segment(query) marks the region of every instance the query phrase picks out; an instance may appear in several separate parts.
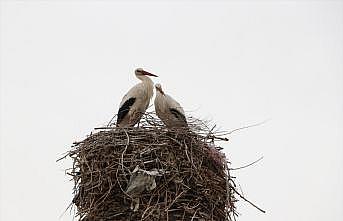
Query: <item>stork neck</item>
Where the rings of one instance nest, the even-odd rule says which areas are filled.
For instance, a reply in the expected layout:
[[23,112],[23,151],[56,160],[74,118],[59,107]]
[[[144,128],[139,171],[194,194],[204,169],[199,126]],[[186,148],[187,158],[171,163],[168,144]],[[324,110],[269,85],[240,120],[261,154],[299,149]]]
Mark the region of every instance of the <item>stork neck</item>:
[[136,75],[138,79],[139,79],[145,84],[153,85],[153,81],[147,76],[143,75]]
[[146,86],[144,88],[146,92],[146,94],[149,99],[150,100],[153,95],[153,90],[154,84],[152,80],[147,76],[141,75],[136,75],[139,80],[140,78],[142,84]]

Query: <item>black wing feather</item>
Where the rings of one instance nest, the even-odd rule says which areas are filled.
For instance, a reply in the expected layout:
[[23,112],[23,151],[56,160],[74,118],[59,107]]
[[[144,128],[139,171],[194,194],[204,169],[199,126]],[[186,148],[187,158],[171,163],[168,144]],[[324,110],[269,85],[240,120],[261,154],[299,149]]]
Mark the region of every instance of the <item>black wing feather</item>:
[[187,121],[186,118],[181,112],[174,108],[169,108],[170,112],[179,120],[185,122],[187,125]]
[[117,124],[119,124],[124,118],[128,113],[131,107],[134,103],[136,99],[137,98],[133,97],[125,101],[123,105],[119,108],[117,116]]

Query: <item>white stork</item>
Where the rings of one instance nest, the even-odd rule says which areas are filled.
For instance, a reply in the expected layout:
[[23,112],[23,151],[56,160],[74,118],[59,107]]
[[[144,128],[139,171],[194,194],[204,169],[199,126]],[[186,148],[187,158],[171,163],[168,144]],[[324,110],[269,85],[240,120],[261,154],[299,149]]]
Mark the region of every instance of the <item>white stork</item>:
[[160,84],[156,84],[155,86],[156,90],[156,95],[154,103],[155,107],[155,110],[157,115],[167,127],[171,128],[176,127],[180,128],[181,127],[188,127],[187,122],[184,111],[180,104],[176,101],[170,96],[164,93]]
[[135,71],[136,77],[142,81],[129,90],[127,94],[123,98],[120,104],[120,107],[118,111],[117,118],[117,124],[116,122],[117,127],[131,127],[135,125],[135,124],[139,122],[142,116],[148,107],[151,99],[153,95],[153,88],[154,82],[147,76],[152,76],[157,77],[157,76],[146,71],[138,67]]

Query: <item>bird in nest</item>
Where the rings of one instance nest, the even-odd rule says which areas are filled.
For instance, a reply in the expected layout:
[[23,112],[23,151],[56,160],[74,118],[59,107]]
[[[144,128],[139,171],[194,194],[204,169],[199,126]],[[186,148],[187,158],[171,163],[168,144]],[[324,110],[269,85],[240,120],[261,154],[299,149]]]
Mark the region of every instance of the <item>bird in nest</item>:
[[180,104],[174,99],[163,91],[161,84],[157,84],[155,85],[156,91],[156,96],[154,101],[155,109],[157,115],[168,128],[187,128],[188,126],[184,111]]
[[119,127],[133,127],[137,123],[138,123],[148,107],[151,99],[153,95],[154,83],[148,76],[158,77],[158,76],[146,71],[141,68],[139,68],[134,71],[136,76],[141,82],[137,84],[128,91],[122,99],[118,112],[116,126]]

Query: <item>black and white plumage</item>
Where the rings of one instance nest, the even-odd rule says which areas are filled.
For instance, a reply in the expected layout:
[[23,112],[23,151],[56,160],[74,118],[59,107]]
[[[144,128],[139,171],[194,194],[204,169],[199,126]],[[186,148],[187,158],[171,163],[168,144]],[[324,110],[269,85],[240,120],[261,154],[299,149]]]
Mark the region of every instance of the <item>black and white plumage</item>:
[[156,84],[155,86],[156,90],[156,97],[154,102],[155,108],[156,113],[157,115],[167,127],[171,128],[176,127],[186,127],[188,126],[184,111],[180,104],[170,96],[164,93],[160,84]]
[[118,111],[117,124],[116,122],[117,127],[131,127],[138,123],[148,107],[151,99],[153,95],[153,81],[147,76],[152,76],[157,77],[157,76],[146,71],[138,67],[135,71],[135,76],[143,82],[137,84],[129,90],[127,94],[123,98],[120,104],[120,107]]

